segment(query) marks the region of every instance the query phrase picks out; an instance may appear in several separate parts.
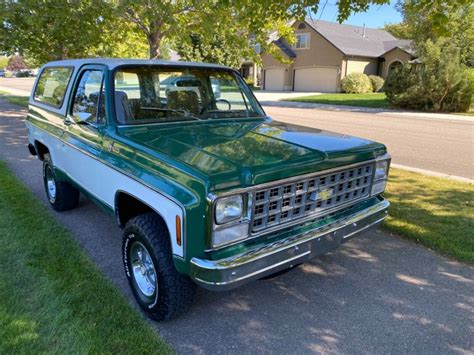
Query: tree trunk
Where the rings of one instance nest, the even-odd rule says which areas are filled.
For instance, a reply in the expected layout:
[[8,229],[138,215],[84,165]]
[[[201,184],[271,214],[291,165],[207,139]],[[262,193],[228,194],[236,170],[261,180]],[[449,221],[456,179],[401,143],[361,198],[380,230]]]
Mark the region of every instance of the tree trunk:
[[148,42],[149,46],[149,58],[152,59],[160,59],[161,57],[161,51],[160,47],[161,47],[162,36],[160,32],[155,32],[148,36],[147,37]]

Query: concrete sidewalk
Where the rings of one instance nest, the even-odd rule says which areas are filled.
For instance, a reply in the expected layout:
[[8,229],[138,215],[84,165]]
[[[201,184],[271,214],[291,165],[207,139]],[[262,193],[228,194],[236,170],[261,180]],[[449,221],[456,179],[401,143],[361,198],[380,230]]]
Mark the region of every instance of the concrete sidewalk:
[[[474,322],[474,269],[439,256],[426,249],[392,236],[377,229],[349,242],[336,251],[296,268],[291,272],[269,280],[258,281],[231,292],[215,293],[200,289],[195,303],[189,313],[175,320],[164,323],[149,322],[179,353],[218,354],[277,353],[281,354],[334,353],[364,354],[371,353],[399,353],[430,354],[441,353],[468,354],[474,352],[473,326]],[[127,297],[135,305],[124,275],[121,258],[121,234],[113,219],[87,200],[82,197],[78,208],[61,214],[50,211],[66,227],[87,254]],[[41,164],[35,157],[29,156],[26,146],[27,140],[23,119],[27,111],[16,106],[0,102],[0,156],[20,180],[24,182],[47,207],[41,174]]]
[[318,92],[305,92],[283,91],[273,91],[261,90],[257,90],[253,93],[260,102],[278,102],[279,100],[286,99],[309,96],[322,95]]

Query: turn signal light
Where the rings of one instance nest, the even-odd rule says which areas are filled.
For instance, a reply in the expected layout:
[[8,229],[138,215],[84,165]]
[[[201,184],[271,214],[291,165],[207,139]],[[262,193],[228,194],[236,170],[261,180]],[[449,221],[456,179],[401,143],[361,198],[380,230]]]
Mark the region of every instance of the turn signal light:
[[179,216],[177,214],[176,217],[176,241],[179,246],[183,245],[182,244],[181,231],[181,220]]

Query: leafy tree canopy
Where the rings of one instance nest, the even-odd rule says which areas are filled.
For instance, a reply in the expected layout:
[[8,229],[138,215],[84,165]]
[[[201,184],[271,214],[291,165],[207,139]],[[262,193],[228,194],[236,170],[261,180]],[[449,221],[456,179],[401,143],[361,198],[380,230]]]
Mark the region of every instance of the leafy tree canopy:
[[432,1],[424,0],[407,0],[397,6],[403,15],[403,22],[400,24],[389,24],[384,28],[398,38],[413,40],[419,55],[423,56],[426,47],[424,44],[428,41],[435,43],[439,41],[445,41],[458,48],[461,62],[469,66],[474,66],[474,7],[471,0],[455,0],[451,1],[443,0]]
[[16,1],[0,1],[0,13],[2,13],[3,21],[0,25],[0,49],[9,54],[20,53],[37,65],[48,61],[69,58],[95,56],[144,56],[146,45],[133,27],[126,23],[119,23],[113,13],[110,2],[87,0],[70,2],[66,0],[52,1],[20,0]]
[[[260,60],[251,47],[256,43],[272,54],[278,52],[268,39],[268,35],[273,32],[291,39],[293,33],[287,24],[289,20],[304,18],[309,11],[317,12],[320,0],[284,0],[280,1],[266,0],[163,0],[159,1],[143,0],[85,0],[81,1],[73,0],[41,1],[31,0],[0,1],[0,11],[4,19],[0,26],[0,50],[9,54],[20,53],[37,64],[57,59],[94,56],[113,56],[163,58],[169,46],[179,47],[188,58],[208,60],[235,66],[239,58]],[[337,2],[339,10],[338,20],[343,22],[352,12],[364,11],[372,4],[387,4],[390,0],[341,0]]]
[[[187,59],[212,61],[235,66],[238,61],[245,58],[259,60],[258,55],[251,49],[253,44],[258,43],[265,49],[271,52],[276,52],[274,46],[268,42],[268,34],[276,30],[282,36],[292,36],[291,30],[287,24],[289,20],[296,18],[304,18],[309,11],[316,12],[321,0],[285,0],[281,1],[263,0],[229,0],[217,1],[181,0],[168,1],[130,0],[118,0],[117,5],[117,12],[119,16],[133,24],[144,36],[148,42],[150,58],[162,58],[161,48],[162,42],[166,39],[177,47],[181,55]],[[353,12],[366,10],[370,4],[386,4],[390,0],[342,0],[338,2],[339,11],[338,20],[343,21]]]

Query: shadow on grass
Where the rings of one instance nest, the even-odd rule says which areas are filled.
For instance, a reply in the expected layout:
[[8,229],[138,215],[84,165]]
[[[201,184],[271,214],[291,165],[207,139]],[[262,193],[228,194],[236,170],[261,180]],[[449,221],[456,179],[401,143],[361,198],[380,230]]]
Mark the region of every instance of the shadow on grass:
[[474,186],[443,179],[425,176],[414,173],[397,170],[392,170],[387,190],[387,197],[391,202],[390,217],[385,225],[387,229],[420,243],[441,253],[455,258],[460,261],[474,263],[474,240],[473,236],[474,224]]
[[29,97],[25,96],[13,95],[3,92],[0,91],[0,99],[10,103],[25,107],[29,106],[28,105],[28,103]]

